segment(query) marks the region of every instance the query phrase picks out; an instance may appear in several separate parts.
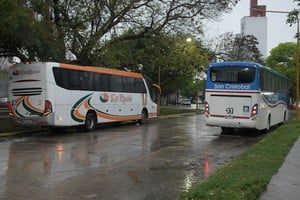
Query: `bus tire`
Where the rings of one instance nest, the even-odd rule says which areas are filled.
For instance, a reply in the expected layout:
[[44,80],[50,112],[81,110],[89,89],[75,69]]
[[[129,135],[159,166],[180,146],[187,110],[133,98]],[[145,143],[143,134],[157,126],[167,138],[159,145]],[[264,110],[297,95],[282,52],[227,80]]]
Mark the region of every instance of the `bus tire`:
[[144,124],[146,121],[147,117],[147,113],[146,109],[143,109],[141,115],[141,117],[139,121],[140,124]]
[[84,130],[87,131],[91,131],[95,129],[96,123],[96,115],[92,112],[88,112],[86,116],[86,118],[84,126]]
[[271,117],[269,114],[267,121],[265,132],[266,133],[268,133],[270,131],[271,127]]
[[222,132],[220,133],[223,134],[232,134],[234,132],[234,128],[228,127],[221,127]]
[[288,120],[287,111],[285,111],[284,114],[283,123],[287,121]]

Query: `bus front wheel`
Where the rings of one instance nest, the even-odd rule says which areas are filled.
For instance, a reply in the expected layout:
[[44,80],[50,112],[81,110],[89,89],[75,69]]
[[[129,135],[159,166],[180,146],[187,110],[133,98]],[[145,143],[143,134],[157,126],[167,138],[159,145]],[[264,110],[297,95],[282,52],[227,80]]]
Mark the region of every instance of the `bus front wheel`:
[[96,121],[96,115],[94,113],[90,112],[86,115],[86,118],[84,126],[84,130],[87,131],[91,131],[95,129]]
[[147,112],[144,108],[141,114],[141,117],[139,121],[140,124],[144,124],[147,118]]

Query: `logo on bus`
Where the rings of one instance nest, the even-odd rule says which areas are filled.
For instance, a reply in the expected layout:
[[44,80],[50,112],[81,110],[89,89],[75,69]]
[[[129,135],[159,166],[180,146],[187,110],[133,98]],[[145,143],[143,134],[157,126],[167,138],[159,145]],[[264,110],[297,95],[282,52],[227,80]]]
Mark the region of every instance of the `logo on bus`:
[[100,96],[100,101],[104,103],[108,102],[109,98],[109,95],[106,93],[102,93]]
[[250,84],[214,84],[214,89],[224,89],[239,90],[250,90]]

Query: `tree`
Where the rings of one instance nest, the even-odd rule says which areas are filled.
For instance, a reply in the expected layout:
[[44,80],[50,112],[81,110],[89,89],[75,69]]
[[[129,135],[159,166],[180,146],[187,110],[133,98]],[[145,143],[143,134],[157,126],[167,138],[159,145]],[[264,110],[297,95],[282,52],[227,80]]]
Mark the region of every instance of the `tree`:
[[296,51],[296,47],[297,49],[296,43],[288,42],[284,43],[282,43],[277,46],[271,50],[270,54],[266,59],[266,66],[279,72],[287,76],[294,82],[296,82],[296,76],[295,78],[296,68],[295,69],[296,63],[295,59]]
[[65,55],[64,49],[57,48],[58,43],[55,36],[55,32],[53,24],[49,19],[49,12],[47,4],[43,1],[34,0],[30,1],[22,0],[18,0],[10,1],[0,0],[0,6],[1,10],[0,15],[0,54],[5,54],[18,55],[20,58],[33,60],[35,56],[45,59],[52,57],[59,59]]
[[212,51],[211,56],[212,61],[250,61],[254,62],[263,63],[262,55],[259,50],[257,44],[258,46],[258,42],[255,36],[251,35],[234,34],[229,32],[224,34],[219,37],[221,39],[215,39],[218,41],[215,45],[211,45],[214,47],[209,51]]
[[119,42],[108,42],[102,49],[102,53],[100,59],[95,62],[101,66],[124,68],[137,72],[142,65],[143,67],[141,71],[155,81],[161,83],[162,90],[165,95],[185,90],[190,90],[189,84],[190,86],[193,81],[195,74],[203,70],[202,66],[207,66],[209,61],[206,53],[201,48],[201,44],[198,40],[190,43],[186,42],[187,35],[169,36],[165,34],[151,36],[131,41],[124,40],[119,40]]
[[66,53],[73,55],[81,64],[88,65],[92,65],[95,58],[95,52],[100,53],[104,43],[120,36],[129,30],[134,30],[134,34],[122,38],[122,40],[129,40],[148,37],[152,35],[185,33],[196,34],[201,32],[203,18],[215,18],[223,12],[229,11],[239,0],[212,0],[208,1],[198,0],[129,0],[125,1],[121,0],[113,0],[109,1],[99,0],[49,0],[45,1],[35,0],[20,0],[10,1],[0,0],[1,13],[0,14],[0,41],[1,51],[7,53],[7,51],[15,53],[21,52],[26,55],[33,57],[37,56],[45,59],[50,57],[54,60],[64,61],[66,57]]
[[223,12],[230,10],[238,1],[236,0],[213,0],[209,1],[197,0],[182,0],[178,1],[170,0],[130,0],[126,1],[120,0],[109,1],[89,0],[71,0],[67,1],[53,0],[51,1],[54,11],[54,20],[60,35],[64,37],[67,50],[73,53],[82,64],[93,64],[92,61],[95,56],[95,52],[100,52],[104,42],[116,38],[129,30],[134,30],[134,34],[121,38],[125,40],[148,37],[151,35],[158,35],[161,33],[169,34],[184,33],[198,33],[202,28],[201,20],[204,18],[214,18],[218,16]]

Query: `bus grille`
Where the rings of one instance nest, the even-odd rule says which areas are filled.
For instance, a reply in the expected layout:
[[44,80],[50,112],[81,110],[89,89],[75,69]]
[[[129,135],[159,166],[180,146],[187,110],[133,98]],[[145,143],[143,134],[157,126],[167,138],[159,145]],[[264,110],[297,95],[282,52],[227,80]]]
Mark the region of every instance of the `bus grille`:
[[14,89],[12,90],[12,94],[15,96],[27,96],[40,95],[42,92],[42,88],[22,88],[20,89]]

